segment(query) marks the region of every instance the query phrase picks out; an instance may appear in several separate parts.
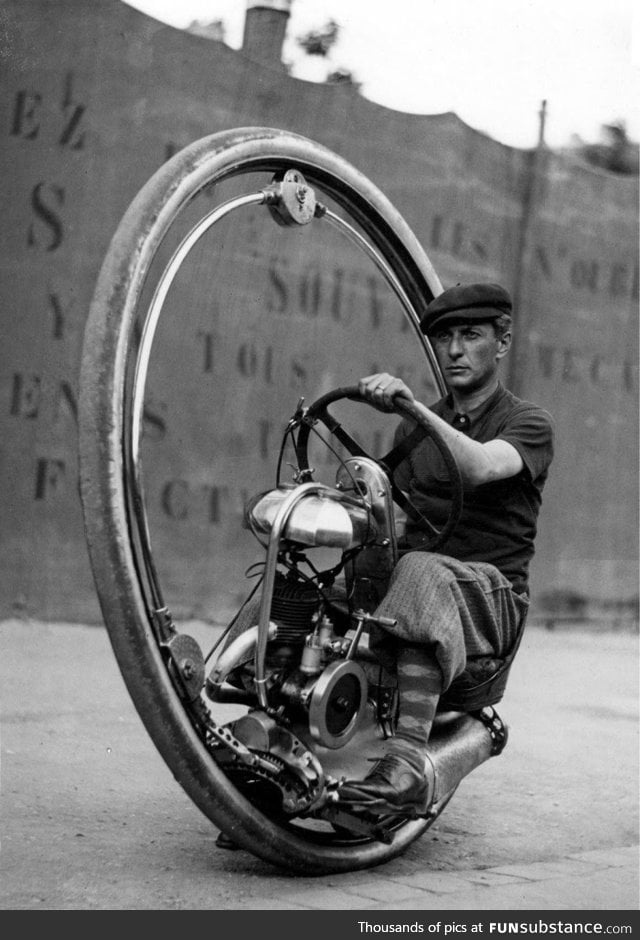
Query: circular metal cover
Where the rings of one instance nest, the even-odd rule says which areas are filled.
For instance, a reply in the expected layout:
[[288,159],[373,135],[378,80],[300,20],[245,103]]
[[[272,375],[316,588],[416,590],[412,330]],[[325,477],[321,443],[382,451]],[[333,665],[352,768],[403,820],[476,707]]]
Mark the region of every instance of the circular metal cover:
[[338,661],[329,665],[320,676],[313,690],[309,703],[309,728],[314,739],[327,748],[334,749],[340,748],[350,740],[356,731],[365,707],[367,698],[367,680],[364,672],[359,665],[351,661]]

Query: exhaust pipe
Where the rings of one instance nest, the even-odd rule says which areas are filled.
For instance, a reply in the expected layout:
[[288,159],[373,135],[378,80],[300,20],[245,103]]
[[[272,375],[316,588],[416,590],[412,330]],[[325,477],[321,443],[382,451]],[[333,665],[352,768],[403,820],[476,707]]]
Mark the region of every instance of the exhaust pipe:
[[507,742],[508,730],[495,710],[490,706],[478,712],[467,714],[456,712],[444,713],[437,718],[430,738],[427,753],[427,774],[433,795],[428,812],[429,817],[437,815],[443,801],[449,798],[461,781],[473,770],[491,757],[500,754]]
[[[230,672],[236,667],[252,658],[258,641],[258,625],[254,625],[235,638],[222,652],[215,662],[205,684],[205,691],[210,700],[220,703],[254,703],[256,699],[256,694],[239,689],[225,681]],[[268,630],[268,639],[272,640],[276,637],[278,628],[275,623],[269,621]]]

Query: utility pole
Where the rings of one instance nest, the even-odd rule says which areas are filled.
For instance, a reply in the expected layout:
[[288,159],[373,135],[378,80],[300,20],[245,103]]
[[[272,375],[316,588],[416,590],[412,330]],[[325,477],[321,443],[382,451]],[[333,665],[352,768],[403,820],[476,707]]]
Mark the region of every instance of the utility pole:
[[539,113],[539,130],[537,148],[539,150],[545,146],[545,134],[547,111],[547,99],[542,99],[541,106]]
[[525,156],[528,164],[524,184],[518,253],[516,261],[513,296],[517,328],[515,332],[510,359],[509,386],[517,395],[522,389],[522,370],[520,366],[519,357],[526,325],[526,307],[527,299],[525,287],[528,274],[531,243],[531,233],[536,215],[536,210],[541,192],[541,182],[546,149],[545,136],[547,113],[547,100],[543,99],[538,114],[539,121],[537,146]]

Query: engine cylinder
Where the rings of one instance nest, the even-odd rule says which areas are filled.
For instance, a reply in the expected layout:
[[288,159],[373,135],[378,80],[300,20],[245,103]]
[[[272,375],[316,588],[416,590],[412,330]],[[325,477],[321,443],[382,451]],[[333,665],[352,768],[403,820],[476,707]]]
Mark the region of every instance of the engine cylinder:
[[271,608],[270,619],[278,624],[277,643],[281,645],[294,645],[303,644],[307,635],[312,631],[314,626],[313,619],[319,607],[320,599],[317,589],[293,575],[284,575],[280,572],[276,572]]

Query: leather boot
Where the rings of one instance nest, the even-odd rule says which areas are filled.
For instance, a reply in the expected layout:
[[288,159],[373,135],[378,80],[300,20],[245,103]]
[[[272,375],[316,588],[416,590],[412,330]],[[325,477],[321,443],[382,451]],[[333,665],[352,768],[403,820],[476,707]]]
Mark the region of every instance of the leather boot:
[[404,815],[416,817],[425,815],[431,802],[432,796],[426,773],[427,760],[425,755],[408,749],[393,750],[377,761],[373,767],[362,781],[345,781],[339,788],[339,803],[355,810],[362,810],[381,815]]

